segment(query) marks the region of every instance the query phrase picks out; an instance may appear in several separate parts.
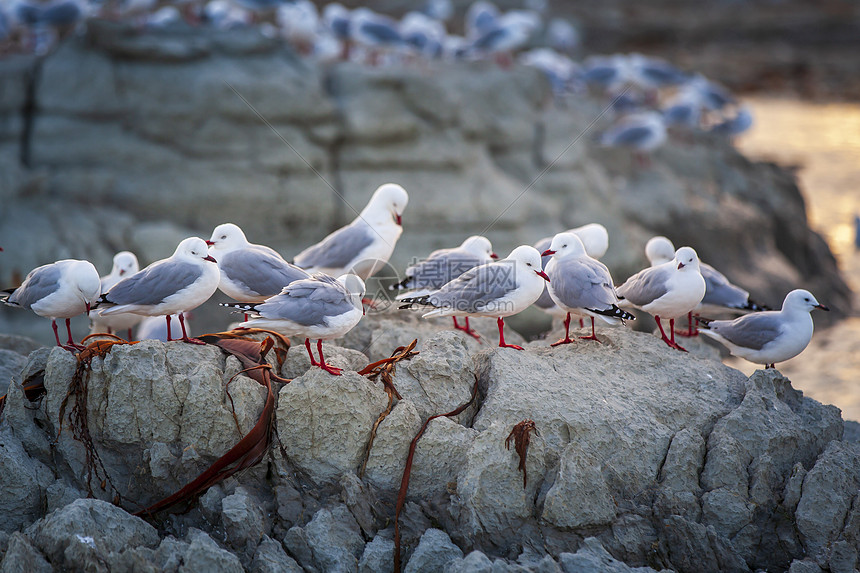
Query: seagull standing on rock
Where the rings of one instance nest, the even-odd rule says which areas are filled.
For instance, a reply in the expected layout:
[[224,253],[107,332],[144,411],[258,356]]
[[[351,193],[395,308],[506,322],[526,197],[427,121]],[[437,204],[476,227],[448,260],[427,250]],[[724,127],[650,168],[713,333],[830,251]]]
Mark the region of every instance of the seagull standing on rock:
[[[103,317],[95,314],[91,321],[91,333],[106,332],[110,334],[127,330],[127,340],[132,340],[132,328],[142,321],[143,317],[132,313],[121,313]],[[139,263],[135,254],[129,251],[121,251],[114,256],[112,270],[109,274],[101,278],[101,294],[107,293],[113,286],[123,278],[139,271]]]
[[[468,238],[458,247],[433,251],[426,259],[407,268],[405,272],[406,278],[398,284],[390,286],[390,290],[411,289],[411,292],[398,295],[397,300],[431,293],[476,266],[488,263],[499,258],[493,251],[491,242],[485,237],[476,235]],[[481,336],[469,327],[469,317],[465,317],[465,326],[460,326],[455,315],[453,319],[455,329],[462,331],[479,340]]]
[[[57,345],[67,349],[78,348],[73,339],[70,327],[70,318],[90,311],[91,305],[98,299],[101,292],[99,274],[91,262],[82,260],[66,259],[38,267],[30,271],[19,288],[6,290],[7,295],[3,296],[0,300],[10,306],[15,306],[31,310],[38,315],[51,319]],[[60,343],[56,320],[64,317],[69,340],[65,346]]]
[[434,309],[424,314],[423,318],[451,316],[474,317],[496,317],[499,331],[499,346],[521,350],[521,346],[504,343],[504,318],[520,312],[536,301],[543,291],[544,281],[550,280],[541,268],[541,255],[534,247],[523,245],[513,250],[507,258],[472,268],[431,294],[403,299],[404,305],[399,308],[430,307]]
[[261,302],[281,292],[282,289],[293,281],[310,277],[307,272],[283,259],[280,254],[267,246],[250,243],[241,228],[231,223],[225,223],[216,227],[207,243],[211,255],[216,259],[220,273],[219,289],[233,299],[242,302]]
[[[677,250],[672,261],[656,266],[647,268],[632,276],[623,284],[616,289],[620,300],[618,305],[623,308],[637,308],[653,315],[660,331],[662,339],[668,346],[683,351],[687,351],[675,342],[674,323],[675,319],[688,313],[700,303],[706,291],[705,281],[699,269],[699,259],[694,249],[685,246]],[[661,323],[661,317],[670,319],[671,339],[667,338]]]
[[827,307],[819,303],[810,292],[802,289],[797,289],[790,292],[785,298],[780,311],[767,311],[746,315],[730,321],[700,319],[703,325],[700,332],[724,344],[732,354],[758,364],[764,364],[766,368],[775,368],[775,362],[782,362],[800,354],[807,346],[811,340],[814,328],[813,320],[810,313],[816,308],[828,311]]
[[408,194],[400,185],[388,183],[381,186],[376,190],[366,206],[352,223],[335,231],[316,244],[299,253],[294,259],[294,264],[310,273],[321,272],[335,277],[352,272],[365,280],[383,268],[393,252],[396,243],[402,233],[401,218],[408,201]]
[[216,260],[208,254],[206,242],[198,237],[190,237],[180,243],[171,257],[157,261],[138,272],[120,281],[101,297],[99,303],[113,305],[100,311],[101,317],[126,312],[149,316],[166,316],[169,341],[170,339],[170,315],[178,313],[183,342],[205,344],[188,337],[185,327],[183,312],[192,310],[209,299],[218,287],[220,275]]
[[[221,306],[236,308],[251,315],[252,319],[241,324],[242,328],[269,328],[289,336],[300,336],[305,338],[305,344],[312,366],[318,366],[333,375],[340,375],[342,369],[326,364],[322,349],[322,341],[341,337],[351,330],[360,320],[364,313],[361,301],[365,291],[365,285],[361,278],[353,274],[344,274],[336,279],[321,272],[291,283],[278,294],[261,303],[221,303]],[[317,339],[319,362],[312,355],[310,338]]]
[[609,324],[615,325],[636,317],[616,306],[619,301],[609,269],[601,262],[589,257],[582,242],[575,233],[560,233],[553,238],[549,249],[543,251],[542,256],[550,255],[552,258],[546,266],[546,273],[550,279],[547,288],[552,299],[560,308],[567,312],[565,323],[565,338],[553,343],[552,346],[574,342],[569,335],[571,314],[590,316],[592,326],[592,335],[579,338],[598,341],[594,328],[594,318],[599,317]]

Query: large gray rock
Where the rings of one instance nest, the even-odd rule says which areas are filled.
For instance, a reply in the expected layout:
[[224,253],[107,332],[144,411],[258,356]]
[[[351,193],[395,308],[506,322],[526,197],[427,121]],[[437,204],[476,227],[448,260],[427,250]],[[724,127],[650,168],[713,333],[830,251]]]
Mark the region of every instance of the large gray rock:
[[252,550],[260,543],[265,531],[265,521],[260,501],[253,496],[243,487],[238,487],[234,493],[222,499],[221,521],[225,529],[230,545],[238,550]]
[[320,509],[304,529],[307,536],[308,543],[313,552],[314,560],[320,571],[357,571],[358,565],[358,560],[361,556],[365,546],[359,526],[345,505],[338,505],[330,510],[325,508]]
[[404,568],[404,573],[430,573],[444,570],[447,565],[456,559],[463,558],[463,551],[452,542],[450,538],[445,532],[431,527],[422,535],[418,545]]
[[0,425],[0,489],[3,493],[0,497],[0,530],[9,532],[17,530],[31,523],[40,517],[42,509],[42,503],[46,490],[55,479],[51,469],[28,455],[20,440],[16,437],[7,425]]
[[564,573],[648,573],[656,571],[649,567],[641,567],[633,568],[613,558],[595,537],[588,537],[583,541],[583,545],[574,553],[563,553],[559,555],[559,562]]
[[42,554],[37,550],[26,536],[17,532],[10,537],[5,553],[0,561],[0,573],[49,573],[53,570],[51,566]]
[[277,409],[278,431],[290,460],[309,475],[316,483],[335,482],[343,473],[357,470],[361,464],[370,436],[373,423],[386,407],[388,400],[381,386],[353,372],[345,371],[342,376],[333,376],[315,367],[280,390]]
[[391,491],[396,491],[400,485],[410,444],[422,425],[422,420],[412,402],[408,398],[398,402],[387,417],[377,426],[377,433],[368,457],[366,472],[367,479],[377,487]]
[[358,564],[358,569],[359,573],[388,573],[393,572],[394,541],[378,534],[366,545]]
[[302,573],[303,570],[294,559],[287,555],[280,543],[266,536],[257,548],[256,552],[249,568],[252,573]]

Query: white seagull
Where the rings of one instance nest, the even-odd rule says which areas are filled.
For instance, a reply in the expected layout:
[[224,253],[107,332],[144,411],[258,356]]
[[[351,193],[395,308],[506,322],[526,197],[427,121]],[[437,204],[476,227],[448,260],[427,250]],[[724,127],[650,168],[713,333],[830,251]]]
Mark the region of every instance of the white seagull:
[[499,346],[522,350],[521,346],[504,343],[504,317],[517,314],[535,302],[542,292],[544,281],[550,280],[542,270],[540,253],[533,247],[524,245],[516,248],[504,259],[475,267],[469,270],[431,294],[403,299],[404,305],[399,308],[410,308],[414,306],[433,307],[429,312],[422,314],[424,318],[451,316],[471,317],[476,316],[496,317],[499,331]]
[[198,237],[189,237],[180,242],[172,256],[155,262],[138,272],[120,281],[101,297],[100,304],[113,305],[100,311],[101,317],[126,312],[149,316],[165,316],[170,341],[170,315],[178,313],[183,341],[198,344],[204,343],[189,338],[185,329],[183,312],[192,310],[209,299],[218,287],[220,275],[216,260],[208,254],[206,242]]
[[[675,342],[674,323],[675,319],[688,313],[700,303],[706,291],[705,282],[699,269],[699,259],[694,249],[685,246],[677,250],[672,261],[656,266],[644,269],[627,279],[625,283],[615,289],[620,299],[619,306],[623,308],[638,308],[654,316],[664,342],[671,347],[683,351],[687,351]],[[670,319],[671,340],[666,336],[661,323],[661,317]]]
[[228,296],[240,302],[261,302],[277,294],[290,283],[310,276],[307,272],[283,259],[280,254],[267,246],[250,243],[241,228],[231,223],[225,223],[216,227],[207,243],[211,255],[216,259],[220,273],[219,289]]
[[598,317],[609,324],[616,325],[627,319],[635,319],[633,315],[624,311],[617,306],[619,301],[609,269],[604,264],[588,255],[582,241],[575,233],[560,233],[553,238],[549,248],[543,252],[542,256],[552,256],[545,269],[550,281],[546,286],[554,303],[567,313],[565,321],[565,338],[553,343],[552,346],[574,342],[569,335],[571,314],[590,316],[592,325],[592,335],[579,338],[598,341],[594,328],[594,318]]
[[321,272],[334,276],[353,273],[365,280],[383,268],[392,254],[394,247],[402,232],[401,218],[408,201],[408,194],[400,185],[388,183],[379,187],[374,193],[366,206],[352,223],[335,231],[316,244],[299,253],[294,259],[294,264],[310,272]]
[[[405,272],[406,278],[398,284],[390,286],[388,290],[400,290],[409,289],[410,293],[404,293],[397,296],[397,300],[429,294],[476,266],[488,263],[499,257],[493,252],[492,244],[486,237],[475,235],[469,237],[458,247],[433,251],[426,259],[407,268]],[[456,317],[452,317],[454,322],[454,328],[480,340],[480,335],[470,328],[468,316],[465,320],[465,326],[459,326]]]
[[[127,340],[132,340],[132,328],[142,321],[143,317],[133,313],[121,313],[109,316],[94,315],[91,320],[91,333],[104,332],[110,334],[127,330]],[[107,293],[113,286],[123,278],[131,275],[139,271],[139,263],[135,254],[129,251],[121,251],[114,256],[112,269],[109,275],[101,277],[101,294]]]
[[[700,262],[700,271],[705,281],[706,287],[706,292],[700,304],[688,314],[688,331],[677,333],[686,336],[696,336],[698,333],[694,326],[693,314],[702,314],[717,313],[727,310],[743,313],[760,311],[769,309],[751,300],[747,291],[731,283],[724,275],[708,264]],[[646,244],[645,253],[652,267],[668,262],[674,257],[675,247],[669,239],[663,236],[654,236]]]
[[758,364],[764,364],[766,368],[774,368],[776,362],[783,362],[801,353],[810,342],[814,328],[811,311],[816,308],[828,311],[827,307],[819,303],[808,290],[797,289],[788,293],[780,310],[759,312],[743,316],[733,320],[719,320],[713,321],[702,319],[703,325],[700,332],[724,344],[732,354]]
[[[70,318],[85,312],[89,313],[92,304],[100,297],[100,279],[97,271],[91,262],[82,260],[66,259],[38,267],[29,272],[22,284],[18,288],[6,290],[6,294],[0,300],[10,306],[15,306],[31,310],[38,315],[51,319],[57,345],[68,349],[76,348],[70,328]],[[60,344],[56,320],[64,317],[68,336],[67,347]]]
[[[360,320],[364,313],[361,300],[365,292],[365,285],[361,278],[353,274],[344,274],[336,279],[322,273],[317,273],[307,278],[296,281],[283,288],[281,292],[262,303],[221,303],[221,306],[236,308],[250,314],[252,319],[239,325],[244,328],[269,328],[290,336],[305,337],[305,344],[311,363],[334,375],[340,375],[342,369],[326,364],[322,349],[322,341],[341,337],[351,330]],[[310,338],[316,339],[319,356],[319,363],[312,354]]]

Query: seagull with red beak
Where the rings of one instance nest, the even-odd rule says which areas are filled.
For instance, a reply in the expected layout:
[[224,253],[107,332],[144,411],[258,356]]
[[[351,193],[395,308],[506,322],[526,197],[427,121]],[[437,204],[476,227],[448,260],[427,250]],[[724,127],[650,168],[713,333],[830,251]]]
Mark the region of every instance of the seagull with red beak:
[[[0,301],[8,305],[28,309],[40,316],[51,318],[54,333],[57,345],[70,350],[81,347],[74,343],[70,326],[70,318],[90,311],[91,306],[100,296],[100,281],[98,273],[92,263],[82,260],[67,259],[38,267],[30,272],[18,288],[5,291],[8,295],[0,297]],[[64,318],[68,335],[67,346],[60,343],[56,321],[59,318]]]
[[[486,237],[475,235],[469,237],[459,246],[455,248],[440,249],[432,252],[426,259],[408,267],[405,272],[406,278],[398,284],[389,286],[389,290],[409,290],[409,293],[403,293],[397,296],[397,300],[401,300],[431,293],[476,266],[488,263],[499,258],[493,250],[492,244]],[[461,326],[453,316],[454,327],[479,340],[481,336],[470,327],[468,317],[465,318],[465,325]]]
[[[687,351],[675,342],[674,322],[676,318],[683,316],[694,309],[703,299],[706,289],[705,281],[700,271],[699,257],[692,247],[681,247],[676,251],[673,259],[665,263],[645,269],[627,279],[625,283],[615,289],[620,299],[618,305],[623,308],[638,308],[654,316],[664,342],[671,347],[683,351]],[[661,318],[669,318],[670,324],[671,339],[666,336],[661,323]]]
[[[141,322],[144,317],[133,313],[121,313],[106,317],[102,317],[95,313],[91,317],[90,333],[106,333],[110,334],[126,331],[127,339],[132,341],[132,328]],[[112,270],[108,275],[101,277],[101,294],[108,292],[118,281],[139,271],[139,263],[135,254],[129,251],[121,251],[114,256]]]
[[424,318],[452,316],[465,317],[496,317],[499,333],[499,346],[523,350],[520,346],[506,343],[504,337],[504,318],[519,313],[535,302],[543,291],[544,283],[550,280],[541,267],[541,255],[533,246],[523,245],[516,248],[504,259],[474,267],[432,293],[416,297],[404,298],[402,308],[433,308],[424,314]]
[[392,254],[397,241],[402,233],[401,218],[408,201],[408,194],[400,185],[389,183],[378,187],[367,204],[352,223],[335,231],[316,244],[296,255],[293,262],[297,266],[306,270],[310,273],[321,272],[334,277],[349,273],[355,274],[364,280],[374,275],[384,267]]
[[204,344],[187,336],[183,312],[192,310],[207,301],[217,289],[220,281],[220,273],[215,258],[209,255],[205,240],[191,236],[180,243],[172,256],[155,262],[138,272],[121,280],[100,298],[99,305],[111,305],[99,312],[101,318],[121,313],[133,313],[145,316],[166,316],[169,341],[171,339],[170,314],[178,314],[184,342]]

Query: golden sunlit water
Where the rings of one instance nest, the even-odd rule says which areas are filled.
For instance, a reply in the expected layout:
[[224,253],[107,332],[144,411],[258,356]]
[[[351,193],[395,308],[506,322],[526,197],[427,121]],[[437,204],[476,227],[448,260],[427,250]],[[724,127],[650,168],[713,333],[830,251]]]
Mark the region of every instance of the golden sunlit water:
[[[855,248],[854,216],[860,213],[860,104],[835,103],[821,104],[782,99],[753,98],[746,101],[753,111],[756,125],[736,143],[749,158],[773,161],[783,165],[796,166],[799,185],[805,198],[811,226],[825,238],[836,256],[845,278],[855,293],[860,292],[860,253]],[[860,313],[860,298],[855,294],[854,316],[829,329],[816,331],[811,344],[799,357],[776,366],[804,393],[822,402],[834,404],[842,409],[844,419],[860,420]],[[757,368],[744,360],[732,360],[730,364],[750,374]]]

